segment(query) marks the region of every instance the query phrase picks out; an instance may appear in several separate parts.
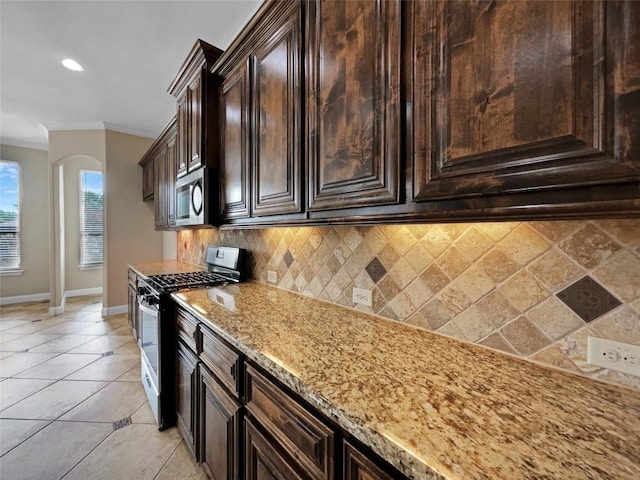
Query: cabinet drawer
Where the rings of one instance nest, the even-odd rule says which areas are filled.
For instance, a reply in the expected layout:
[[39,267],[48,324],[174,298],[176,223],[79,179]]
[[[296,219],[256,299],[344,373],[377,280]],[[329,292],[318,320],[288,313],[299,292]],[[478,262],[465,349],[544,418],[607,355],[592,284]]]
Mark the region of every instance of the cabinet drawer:
[[202,347],[200,357],[203,362],[230,391],[236,394],[240,395],[239,368],[239,354],[229,347],[212,332],[207,328],[201,325],[202,343]]
[[193,351],[197,353],[199,352],[197,338],[197,329],[198,321],[185,311],[179,309],[176,314],[176,326],[178,337],[190,347]]
[[247,366],[246,390],[248,411],[273,435],[279,444],[303,466],[304,470],[312,473],[314,478],[323,479],[333,479],[333,451],[334,431],[313,415],[262,374],[250,366]]
[[343,453],[344,457],[344,480],[390,480],[407,478],[398,474],[392,476],[381,469],[374,461],[359,450],[356,446],[352,445],[349,441],[345,440]]

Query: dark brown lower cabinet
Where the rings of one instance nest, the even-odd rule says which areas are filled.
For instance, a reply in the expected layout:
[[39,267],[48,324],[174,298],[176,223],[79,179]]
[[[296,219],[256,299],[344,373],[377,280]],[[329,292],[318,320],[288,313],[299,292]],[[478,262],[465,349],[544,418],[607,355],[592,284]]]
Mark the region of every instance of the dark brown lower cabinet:
[[176,380],[176,418],[177,424],[187,445],[193,456],[197,459],[196,439],[197,437],[197,414],[198,362],[196,355],[186,346],[180,341],[178,341],[177,351]]
[[200,419],[199,456],[202,468],[210,479],[221,480],[236,480],[240,478],[239,466],[241,406],[218,382],[205,366],[200,364],[200,396],[199,415]]
[[291,467],[291,462],[273,446],[273,442],[268,440],[250,418],[245,418],[245,435],[246,449],[245,458],[246,480],[306,480],[314,477],[306,476],[302,476]]
[[136,320],[137,310],[137,296],[135,287],[130,284],[128,286],[128,323],[133,336],[135,337]]
[[367,456],[349,442],[345,440],[343,453],[344,457],[344,480],[392,480],[399,477],[389,475],[380,468]]

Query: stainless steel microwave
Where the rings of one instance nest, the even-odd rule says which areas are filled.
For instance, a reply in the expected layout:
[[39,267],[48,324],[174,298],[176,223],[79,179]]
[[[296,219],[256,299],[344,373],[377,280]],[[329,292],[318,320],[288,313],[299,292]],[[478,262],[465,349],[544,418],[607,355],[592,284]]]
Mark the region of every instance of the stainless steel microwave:
[[210,185],[210,171],[205,167],[201,167],[177,179],[176,184],[176,226],[203,226],[212,224],[212,209],[214,206],[210,200],[212,192],[209,191]]

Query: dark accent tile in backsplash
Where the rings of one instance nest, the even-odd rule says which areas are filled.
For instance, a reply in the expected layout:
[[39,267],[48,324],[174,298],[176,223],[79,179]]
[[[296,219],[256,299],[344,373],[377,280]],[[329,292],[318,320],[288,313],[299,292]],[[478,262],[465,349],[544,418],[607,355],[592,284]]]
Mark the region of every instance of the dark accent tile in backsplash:
[[587,275],[560,292],[557,295],[563,302],[585,321],[589,322],[608,312],[622,303],[600,285]]
[[387,271],[378,258],[379,257],[374,257],[365,268],[368,274],[374,283],[378,283],[378,282],[387,272]]
[[287,251],[283,258],[287,267],[290,267],[294,260],[294,258],[290,251]]

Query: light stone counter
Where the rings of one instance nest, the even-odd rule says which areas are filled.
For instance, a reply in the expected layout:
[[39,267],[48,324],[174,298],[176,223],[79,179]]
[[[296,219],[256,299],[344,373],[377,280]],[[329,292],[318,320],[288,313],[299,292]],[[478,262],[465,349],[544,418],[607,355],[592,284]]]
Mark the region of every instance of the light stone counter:
[[484,479],[640,479],[640,393],[537,366],[515,358],[435,334],[258,283],[247,283],[204,290],[195,290],[172,295],[182,305],[188,308],[249,358],[258,363],[327,416],[411,478]]
[[164,261],[159,261],[145,262],[129,264],[128,266],[141,276],[146,277],[153,275],[180,273],[186,273],[207,270],[200,266],[176,260],[166,260]]

